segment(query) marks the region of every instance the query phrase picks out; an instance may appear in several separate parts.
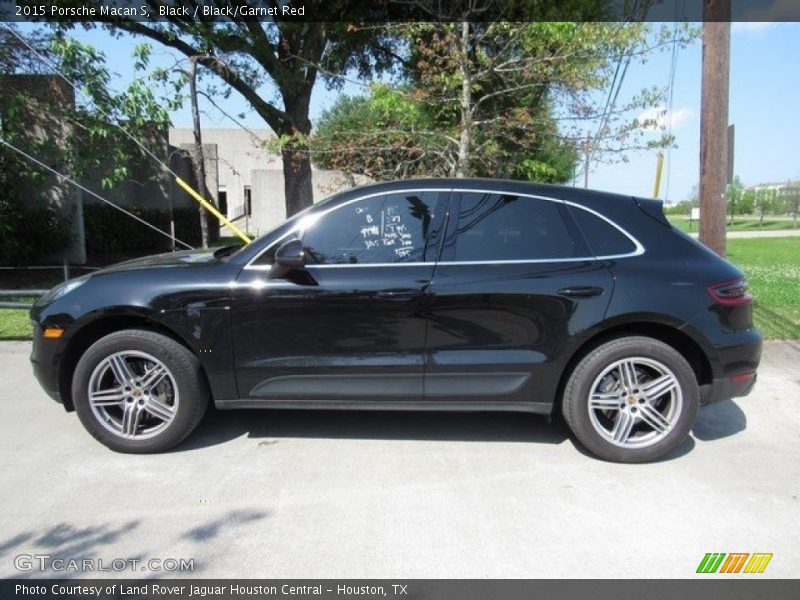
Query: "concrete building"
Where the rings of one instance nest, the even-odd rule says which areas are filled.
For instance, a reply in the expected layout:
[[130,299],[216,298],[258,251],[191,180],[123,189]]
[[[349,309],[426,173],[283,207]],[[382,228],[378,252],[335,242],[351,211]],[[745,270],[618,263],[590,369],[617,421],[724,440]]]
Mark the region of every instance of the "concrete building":
[[[206,166],[207,187],[223,213],[240,228],[255,236],[261,235],[277,226],[286,218],[283,174],[281,156],[267,151],[267,144],[275,136],[267,129],[245,130],[238,128],[203,128],[202,136]],[[349,177],[340,171],[329,171],[312,168],[314,203],[340,190],[365,182],[364,178]],[[169,133],[169,146],[189,151],[194,146],[194,137],[192,128],[170,128]]]
[[[0,119],[4,131],[12,125],[9,121],[9,111],[13,105],[16,109],[14,116],[18,121],[15,126],[24,123],[25,137],[15,140],[18,147],[57,171],[62,172],[68,168],[69,160],[64,154],[64,141],[71,134],[69,125],[54,115],[50,108],[54,105],[70,109],[74,107],[74,89],[60,77],[44,75],[14,75],[0,77]],[[25,184],[26,178],[16,179],[22,196],[31,208],[53,207],[62,220],[67,223],[72,242],[66,250],[57,252],[48,258],[54,260],[66,260],[80,265],[86,261],[81,197],[82,193],[69,183],[28,163],[24,163],[29,169],[41,171],[43,179],[34,188]],[[24,102],[17,102],[17,98],[24,98]]]

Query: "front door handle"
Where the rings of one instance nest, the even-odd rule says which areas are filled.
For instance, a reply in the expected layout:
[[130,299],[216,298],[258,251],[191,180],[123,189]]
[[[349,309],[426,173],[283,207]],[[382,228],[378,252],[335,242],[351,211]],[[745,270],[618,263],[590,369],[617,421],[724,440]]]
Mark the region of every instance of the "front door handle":
[[588,286],[573,286],[560,289],[556,292],[560,295],[571,297],[589,297],[601,295],[604,291],[602,287]]

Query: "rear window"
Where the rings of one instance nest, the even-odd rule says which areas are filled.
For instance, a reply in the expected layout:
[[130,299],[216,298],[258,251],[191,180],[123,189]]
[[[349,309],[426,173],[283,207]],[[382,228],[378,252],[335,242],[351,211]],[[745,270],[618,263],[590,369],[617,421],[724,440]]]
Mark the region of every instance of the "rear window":
[[569,211],[585,238],[595,256],[608,256],[633,253],[636,249],[634,242],[609,222],[581,208],[569,206]]
[[518,260],[533,260],[562,259],[580,256],[582,243],[577,244],[563,219],[557,202],[508,194],[465,192],[461,196],[455,255],[455,261]]

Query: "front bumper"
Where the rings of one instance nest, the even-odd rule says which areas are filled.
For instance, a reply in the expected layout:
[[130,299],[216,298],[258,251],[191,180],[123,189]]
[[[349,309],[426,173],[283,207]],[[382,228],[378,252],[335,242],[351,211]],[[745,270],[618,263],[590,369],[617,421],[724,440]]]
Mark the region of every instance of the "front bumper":
[[64,344],[63,340],[47,339],[43,338],[43,328],[37,323],[33,321],[33,341],[30,359],[35,377],[44,391],[56,402],[63,403],[61,396],[59,382],[59,364],[63,350]]

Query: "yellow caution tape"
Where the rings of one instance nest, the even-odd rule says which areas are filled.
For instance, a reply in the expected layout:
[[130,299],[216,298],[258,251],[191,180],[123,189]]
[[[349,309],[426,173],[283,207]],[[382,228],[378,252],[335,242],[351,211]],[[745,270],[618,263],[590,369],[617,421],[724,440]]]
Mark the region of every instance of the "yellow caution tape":
[[181,178],[176,175],[176,181],[180,187],[184,189],[187,193],[199,203],[207,210],[213,214],[220,222],[225,225],[247,244],[251,243],[251,239],[222,214],[210,203],[206,200],[198,193],[186,182]]

